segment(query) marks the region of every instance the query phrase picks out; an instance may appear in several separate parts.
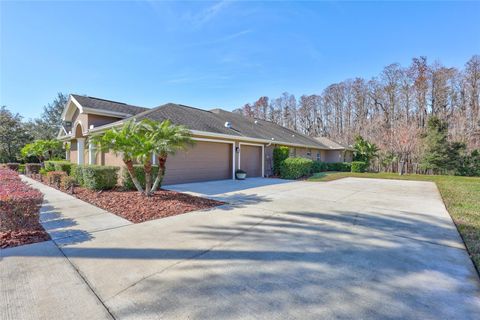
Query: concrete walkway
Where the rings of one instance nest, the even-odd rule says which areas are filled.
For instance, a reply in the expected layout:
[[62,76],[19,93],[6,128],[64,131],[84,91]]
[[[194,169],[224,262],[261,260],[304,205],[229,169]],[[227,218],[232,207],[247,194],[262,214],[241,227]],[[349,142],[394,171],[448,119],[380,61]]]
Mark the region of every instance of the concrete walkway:
[[45,186],[36,184],[46,195],[47,204],[42,211],[42,221],[48,227],[51,221],[49,232],[55,237],[55,241],[2,250],[1,268],[2,292],[0,303],[0,319],[99,319],[111,317],[118,319],[357,319],[476,319],[480,311],[480,281],[434,183],[351,178],[325,183],[293,182],[265,179],[250,179],[241,184],[231,181],[169,186],[173,189],[227,201],[230,205],[137,224],[133,224]]

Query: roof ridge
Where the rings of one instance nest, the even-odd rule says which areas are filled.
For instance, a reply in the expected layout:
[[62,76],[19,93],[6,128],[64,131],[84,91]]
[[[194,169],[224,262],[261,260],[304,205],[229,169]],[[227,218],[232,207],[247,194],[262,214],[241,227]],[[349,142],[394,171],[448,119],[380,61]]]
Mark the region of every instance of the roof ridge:
[[139,106],[123,102],[117,101],[101,98],[86,95],[74,94],[70,94],[73,96],[81,97],[86,98],[93,99],[101,101],[109,102],[111,103],[123,105],[139,108],[145,109],[149,109],[151,108],[143,107]]

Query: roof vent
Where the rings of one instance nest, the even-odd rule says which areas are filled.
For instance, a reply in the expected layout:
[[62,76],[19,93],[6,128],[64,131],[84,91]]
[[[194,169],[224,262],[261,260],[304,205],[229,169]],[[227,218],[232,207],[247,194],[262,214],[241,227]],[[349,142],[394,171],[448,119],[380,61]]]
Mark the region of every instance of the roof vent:
[[255,120],[254,123],[257,124],[258,124],[258,120]]
[[292,134],[292,137],[295,137],[295,134]]
[[275,140],[276,139],[272,137],[271,140]]
[[227,128],[231,128],[232,126],[231,122],[227,121],[228,122],[225,122],[224,126]]

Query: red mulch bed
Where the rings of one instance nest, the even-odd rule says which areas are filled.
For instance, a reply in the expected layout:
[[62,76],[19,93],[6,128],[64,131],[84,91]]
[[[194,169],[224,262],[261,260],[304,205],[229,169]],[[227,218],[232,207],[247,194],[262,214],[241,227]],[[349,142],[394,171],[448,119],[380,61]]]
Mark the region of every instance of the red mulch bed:
[[168,190],[158,190],[154,195],[147,197],[135,191],[107,190],[100,192],[94,191],[84,188],[75,188],[75,197],[90,203],[122,217],[134,223],[138,223],[150,220],[172,216],[196,210],[206,209],[224,204],[223,202],[203,198]]
[[[178,192],[161,189],[148,198],[136,191],[126,191],[120,188],[111,190],[95,191],[80,187],[75,187],[73,196],[124,218],[134,223],[138,223],[151,220],[182,214],[192,211],[210,208],[225,204],[224,202],[193,196]],[[43,183],[57,189],[58,188],[41,181]],[[68,190],[58,189],[64,192],[69,193]]]
[[17,246],[50,240],[48,233],[47,233],[39,223],[38,228],[33,230],[31,229],[18,230],[16,231],[0,232],[0,248],[3,249]]

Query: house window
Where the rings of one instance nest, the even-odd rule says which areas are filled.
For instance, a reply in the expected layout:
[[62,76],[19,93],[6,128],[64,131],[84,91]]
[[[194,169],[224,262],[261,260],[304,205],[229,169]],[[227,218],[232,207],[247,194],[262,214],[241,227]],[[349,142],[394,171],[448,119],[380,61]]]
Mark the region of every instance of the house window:
[[306,154],[308,157],[311,157],[311,149],[309,149]]
[[321,152],[317,152],[316,158],[318,162],[319,161],[321,160],[320,153]]

